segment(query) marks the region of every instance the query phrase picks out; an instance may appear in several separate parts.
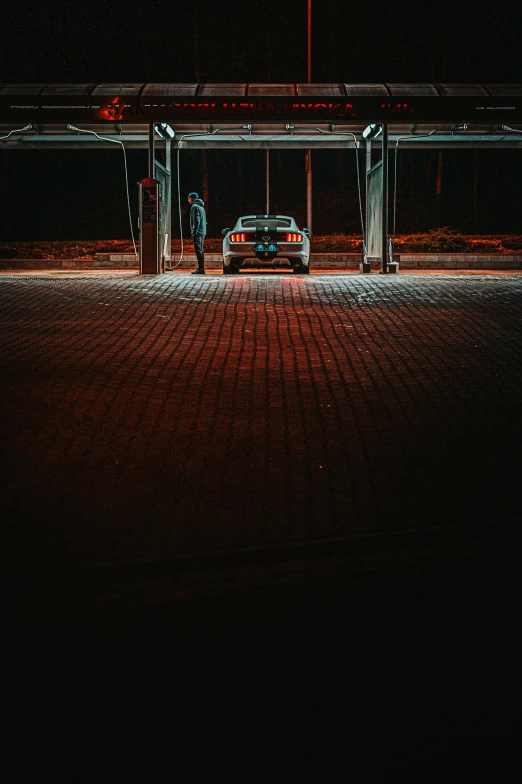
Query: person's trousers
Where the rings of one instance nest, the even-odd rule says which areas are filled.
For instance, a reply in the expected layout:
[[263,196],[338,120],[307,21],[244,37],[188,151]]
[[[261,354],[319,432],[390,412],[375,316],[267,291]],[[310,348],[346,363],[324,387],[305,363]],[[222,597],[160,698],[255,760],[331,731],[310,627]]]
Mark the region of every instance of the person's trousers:
[[200,269],[204,269],[204,241],[205,237],[202,235],[193,235],[193,241],[194,247],[197,259],[198,267]]

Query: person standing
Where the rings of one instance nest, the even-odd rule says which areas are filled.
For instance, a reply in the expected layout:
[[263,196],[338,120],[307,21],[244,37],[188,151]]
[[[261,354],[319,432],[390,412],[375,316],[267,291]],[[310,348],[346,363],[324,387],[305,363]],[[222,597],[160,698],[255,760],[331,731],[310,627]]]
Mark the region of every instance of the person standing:
[[188,194],[188,201],[191,206],[190,213],[190,232],[192,237],[198,265],[197,269],[192,272],[192,274],[206,274],[204,266],[204,241],[206,234],[206,215],[203,201],[195,191]]

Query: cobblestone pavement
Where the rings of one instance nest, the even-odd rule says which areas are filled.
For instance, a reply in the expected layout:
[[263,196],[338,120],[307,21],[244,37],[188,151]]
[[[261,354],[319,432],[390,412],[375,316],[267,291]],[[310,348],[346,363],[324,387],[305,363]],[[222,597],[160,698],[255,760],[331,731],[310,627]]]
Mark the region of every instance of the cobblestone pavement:
[[462,276],[298,276],[251,274],[238,277],[0,276],[3,449],[1,512],[4,534],[3,567],[11,575],[82,565],[165,558],[175,555],[444,526],[511,522],[517,518],[520,480],[521,314],[522,277],[514,275]]

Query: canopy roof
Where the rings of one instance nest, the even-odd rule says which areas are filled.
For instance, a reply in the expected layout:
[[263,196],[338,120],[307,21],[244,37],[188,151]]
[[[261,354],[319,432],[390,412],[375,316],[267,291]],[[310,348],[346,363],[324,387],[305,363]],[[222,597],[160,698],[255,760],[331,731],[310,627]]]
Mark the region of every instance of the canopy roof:
[[348,83],[328,84],[305,83],[285,84],[219,83],[134,83],[34,84],[0,83],[0,95],[19,96],[109,96],[116,95],[154,97],[210,97],[215,96],[258,97],[294,96],[353,97],[364,96],[377,97],[429,96],[438,97],[522,97],[522,83],[504,84],[391,83],[371,84]]
[[181,141],[184,147],[241,147],[329,148],[353,146],[353,133],[360,142],[364,128],[370,123],[389,123],[389,146],[395,146],[399,137],[401,146],[511,147],[520,145],[522,126],[522,83],[498,84],[389,83],[373,84],[256,84],[178,83],[28,84],[0,83],[0,137],[13,133],[8,139],[0,140],[0,148],[20,149],[49,147],[86,148],[116,147],[111,143],[81,132],[89,131],[124,142],[129,147],[145,147],[148,142],[148,130],[151,124],[169,123],[177,139],[186,134],[197,134]]
[[363,122],[508,122],[522,119],[522,84],[443,84],[439,83],[325,84],[174,84],[155,83],[79,84],[24,84],[0,83],[0,122],[119,122],[123,123],[192,122],[289,122],[293,123],[326,122],[357,124]]

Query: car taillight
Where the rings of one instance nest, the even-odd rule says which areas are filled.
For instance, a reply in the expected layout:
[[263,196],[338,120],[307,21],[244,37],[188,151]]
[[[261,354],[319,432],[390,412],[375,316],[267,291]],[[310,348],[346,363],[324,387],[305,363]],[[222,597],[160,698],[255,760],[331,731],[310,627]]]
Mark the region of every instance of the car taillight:
[[303,237],[302,238],[302,234],[298,233],[287,233],[286,236],[286,241],[289,242],[301,242]]
[[247,241],[245,233],[232,233],[230,237],[231,242],[245,242]]

